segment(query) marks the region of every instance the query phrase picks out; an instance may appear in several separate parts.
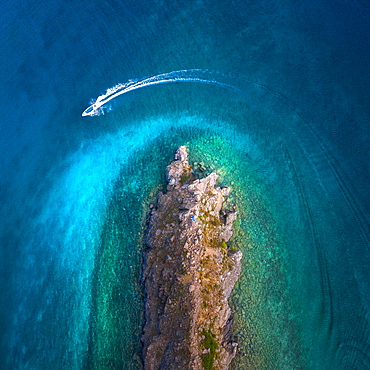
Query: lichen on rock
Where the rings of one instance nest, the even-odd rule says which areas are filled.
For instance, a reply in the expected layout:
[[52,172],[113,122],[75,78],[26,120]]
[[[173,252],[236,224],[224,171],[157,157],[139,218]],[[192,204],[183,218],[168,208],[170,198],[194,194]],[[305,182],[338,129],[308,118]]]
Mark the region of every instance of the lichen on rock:
[[145,292],[145,323],[142,336],[144,368],[148,370],[161,369],[227,369],[237,350],[237,343],[231,340],[232,314],[228,300],[241,271],[241,251],[232,251],[227,244],[232,235],[232,227],[237,212],[223,209],[224,200],[229,194],[230,188],[216,186],[218,174],[212,173],[201,179],[196,179],[189,163],[187,149],[183,146],[177,149],[174,162],[169,165],[166,172],[167,192],[158,194],[156,203],[150,213],[144,256],[142,280]]

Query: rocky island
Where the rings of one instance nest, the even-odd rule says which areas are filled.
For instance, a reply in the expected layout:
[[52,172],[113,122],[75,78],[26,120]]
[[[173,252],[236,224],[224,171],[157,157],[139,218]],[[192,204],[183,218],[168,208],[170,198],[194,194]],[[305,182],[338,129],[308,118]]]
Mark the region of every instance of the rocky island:
[[224,200],[229,194],[230,188],[216,186],[217,174],[212,173],[201,179],[196,179],[188,162],[188,154],[186,148],[182,146],[177,149],[174,162],[166,168],[167,193],[160,192],[149,216],[142,277],[145,293],[145,323],[142,336],[144,369],[148,370],[161,369],[228,369],[231,362],[237,351],[237,343],[231,339],[232,313],[228,303],[228,299],[241,271],[241,252],[227,244],[232,235],[232,225],[236,217],[236,211],[223,209]]

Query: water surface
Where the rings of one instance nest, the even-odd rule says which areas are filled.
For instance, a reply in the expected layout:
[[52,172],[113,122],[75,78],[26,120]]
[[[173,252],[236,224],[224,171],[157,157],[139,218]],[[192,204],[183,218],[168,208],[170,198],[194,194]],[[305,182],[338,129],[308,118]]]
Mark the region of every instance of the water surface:
[[[223,2],[198,1],[193,3],[154,1],[150,6],[142,1],[81,2],[72,5],[55,0],[51,2],[14,2],[3,6],[1,17],[1,156],[1,246],[0,367],[6,369],[141,369],[140,338],[143,305],[140,278],[142,242],[148,206],[165,182],[164,171],[178,145],[188,145],[191,162],[204,162],[206,169],[220,174],[220,183],[232,187],[231,201],[237,204],[239,216],[233,241],[243,252],[243,273],[231,298],[235,314],[235,335],[241,348],[232,368],[239,369],[370,369],[369,214],[369,120],[370,52],[369,7],[365,1],[295,1]],[[238,89],[188,82],[149,86],[120,96],[110,101],[107,114],[95,117],[80,117],[91,101],[116,84],[178,70],[196,69],[206,70],[222,82]]]

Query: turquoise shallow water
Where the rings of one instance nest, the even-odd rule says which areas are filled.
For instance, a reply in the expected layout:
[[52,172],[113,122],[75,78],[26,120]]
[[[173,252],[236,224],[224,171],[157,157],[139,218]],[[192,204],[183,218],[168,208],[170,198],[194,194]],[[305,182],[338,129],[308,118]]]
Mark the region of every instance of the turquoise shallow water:
[[[368,7],[363,1],[293,3],[284,1],[213,3],[201,0],[193,4],[154,2],[150,7],[141,2],[81,2],[74,6],[56,1],[48,3],[11,3],[1,14],[2,109],[1,134],[1,246],[0,367],[7,369],[141,369],[140,334],[143,322],[143,298],[140,283],[142,241],[148,207],[159,188],[165,184],[164,171],[178,145],[188,145],[191,161],[204,162],[207,170],[219,173],[221,183],[232,187],[231,201],[236,202],[239,214],[233,242],[243,250],[243,272],[231,299],[235,314],[235,335],[241,347],[232,368],[239,369],[370,369],[369,346],[369,172],[369,50]],[[121,96],[109,102],[109,113],[94,118],[80,116],[91,100],[116,84],[178,69],[208,69],[208,75],[237,88],[238,92],[212,85],[184,83],[150,86]]]

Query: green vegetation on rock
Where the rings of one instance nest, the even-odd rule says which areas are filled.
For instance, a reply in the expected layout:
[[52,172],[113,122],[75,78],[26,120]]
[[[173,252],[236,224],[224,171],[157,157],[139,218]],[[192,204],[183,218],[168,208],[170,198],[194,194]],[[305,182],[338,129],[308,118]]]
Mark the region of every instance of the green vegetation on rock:
[[218,347],[218,345],[215,339],[216,335],[211,332],[210,328],[207,332],[204,328],[201,334],[205,337],[203,341],[203,344],[206,350],[210,351],[201,355],[202,361],[203,366],[205,370],[212,370],[216,355],[216,350]]

